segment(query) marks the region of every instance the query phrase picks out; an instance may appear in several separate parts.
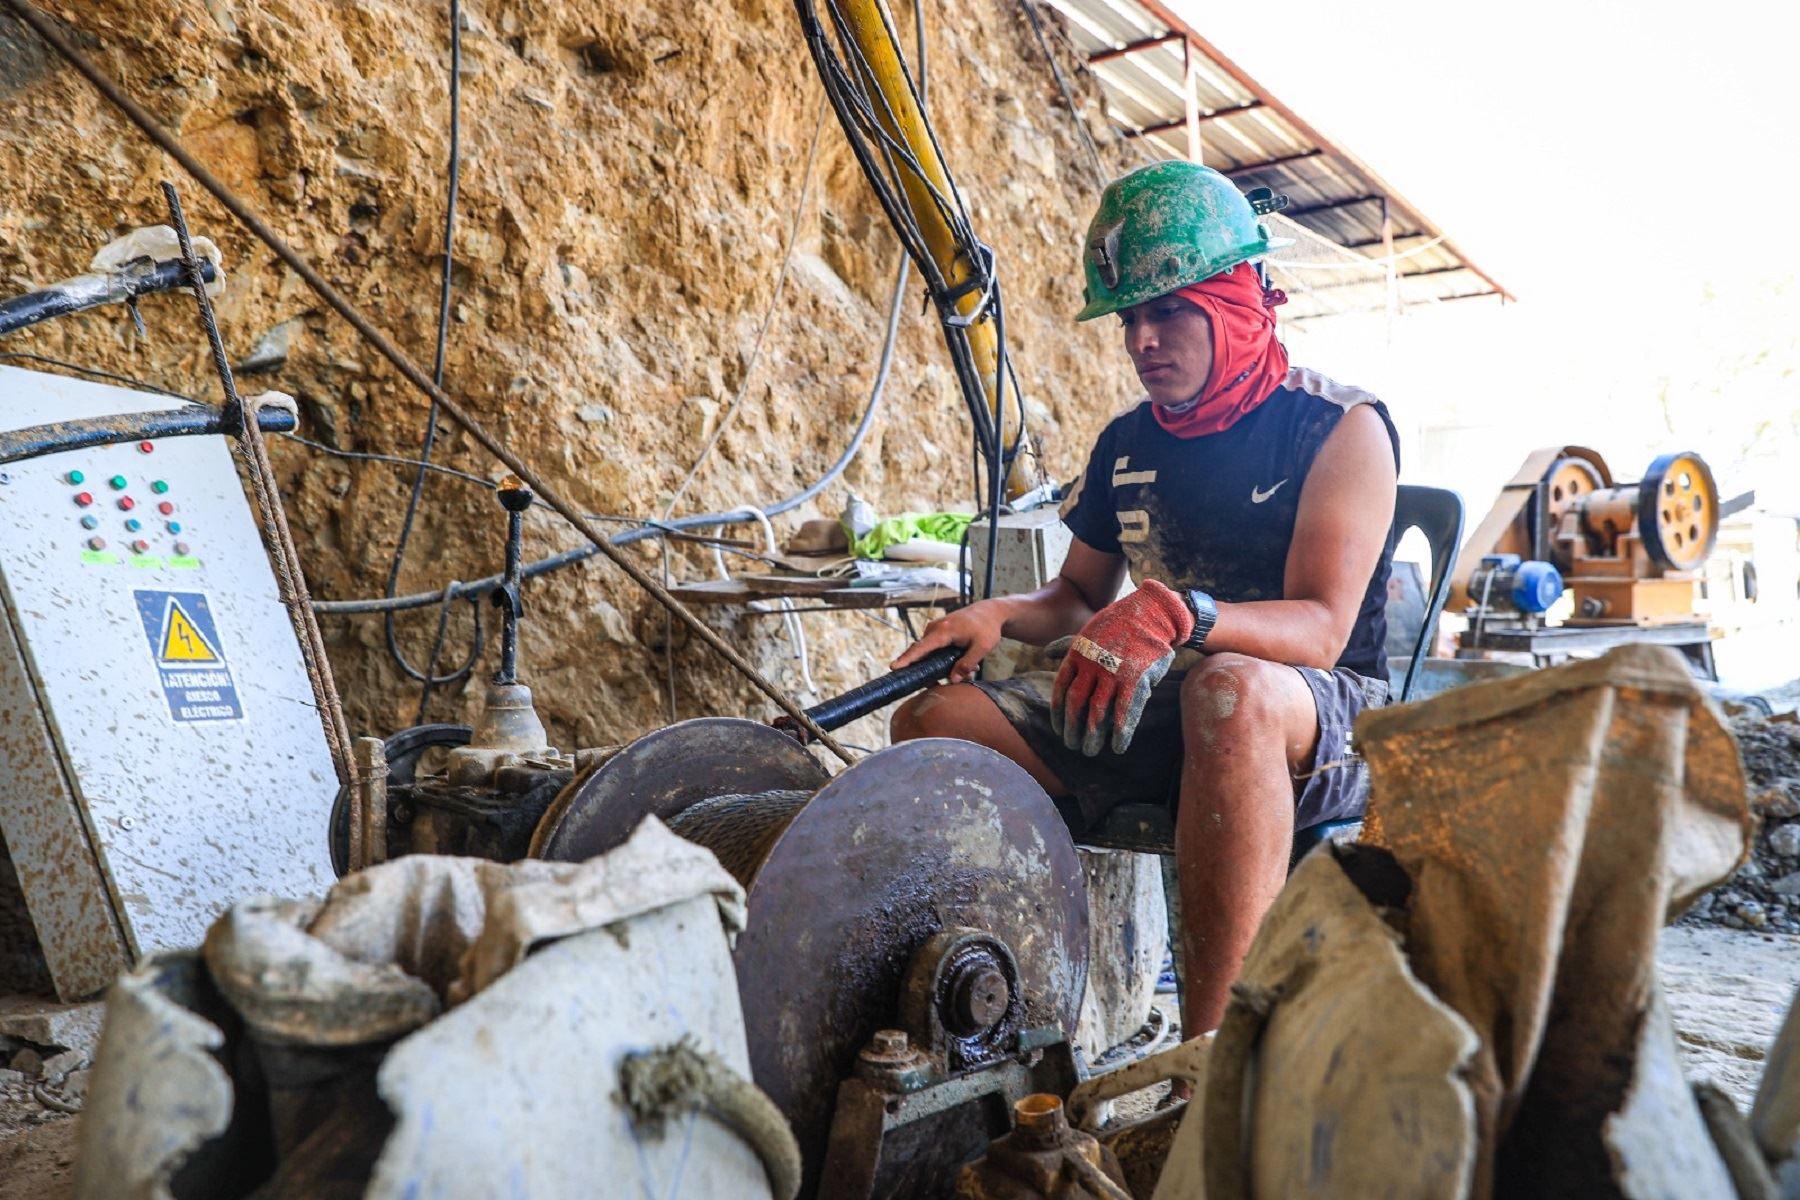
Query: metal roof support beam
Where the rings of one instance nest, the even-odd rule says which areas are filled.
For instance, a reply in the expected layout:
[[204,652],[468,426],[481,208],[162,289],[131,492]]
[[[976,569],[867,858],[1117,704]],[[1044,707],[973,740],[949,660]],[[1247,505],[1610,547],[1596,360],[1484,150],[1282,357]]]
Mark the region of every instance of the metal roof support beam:
[[1090,66],[1125,57],[1177,41],[1186,42],[1186,37],[1182,33],[1172,31],[1164,34],[1131,42],[1122,46],[1096,51],[1088,56],[1087,61]]
[[[1512,298],[1509,293],[1496,289],[1475,292],[1459,293],[1446,296],[1429,298],[1427,302],[1435,304],[1489,297],[1498,297],[1503,305]],[[1329,311],[1304,314],[1281,318],[1284,324],[1297,324],[1339,315],[1354,310],[1334,309]],[[1478,275],[1476,268],[1462,268]]]
[[[1388,241],[1380,236],[1342,244],[1342,248],[1352,250],[1368,249],[1376,247],[1384,247]],[[1393,232],[1391,241],[1398,242],[1410,239],[1428,238],[1436,236],[1427,231],[1415,231],[1411,232]],[[1465,268],[1485,277],[1477,268],[1470,266]],[[1283,216],[1292,216],[1292,210],[1284,210]]]
[[[1135,0],[1139,7],[1170,30],[1184,33],[1192,45],[1248,93],[1266,103],[1271,110],[1286,121],[1302,138],[1355,168],[1377,186],[1386,186],[1365,163],[1344,151],[1272,94],[1214,45],[1196,32],[1162,0]],[[1511,296],[1491,276],[1471,263],[1470,269],[1504,296]],[[1447,251],[1467,263],[1471,261],[1452,240],[1445,236],[1443,243]],[[1419,221],[1422,216],[1401,198],[1398,205],[1403,214]]]
[[[1283,210],[1281,214],[1291,219],[1307,215],[1373,202],[1385,202],[1385,197],[1378,194],[1370,194],[1353,197]],[[1379,238],[1376,244],[1382,244]]]
[[1283,166],[1320,156],[1325,152],[1315,148],[1301,152],[1225,169],[1222,173],[1231,178],[1236,178],[1262,170]]
[[1200,128],[1200,116],[1196,83],[1196,51],[1191,41],[1183,38],[1183,81],[1184,121],[1189,161],[1197,164],[1203,162],[1203,147]]
[[[1433,268],[1412,272],[1400,272],[1397,276],[1398,280],[1403,281],[1423,277],[1473,271],[1465,265],[1459,264],[1454,266]],[[1310,293],[1357,287],[1364,288],[1374,286],[1368,279],[1356,279],[1332,283],[1309,285],[1305,290]],[[1382,266],[1378,260],[1370,260],[1371,269]],[[1278,260],[1271,264],[1277,269],[1281,268]]]
[[[1144,137],[1183,128],[1188,124],[1188,118],[1184,117],[1160,122],[1138,129],[1124,131],[1123,137]],[[1247,103],[1196,115],[1196,124],[1233,116],[1264,107],[1262,101],[1252,101]]]

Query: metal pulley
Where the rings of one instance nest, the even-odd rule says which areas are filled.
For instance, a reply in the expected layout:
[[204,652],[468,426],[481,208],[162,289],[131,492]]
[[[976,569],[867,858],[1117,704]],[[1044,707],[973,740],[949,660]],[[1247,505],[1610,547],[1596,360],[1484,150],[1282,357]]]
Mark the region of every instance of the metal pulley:
[[1686,571],[1697,569],[1709,556],[1716,542],[1720,516],[1720,497],[1709,466],[1696,454],[1685,452],[1660,456],[1653,461],[1636,491],[1640,536],[1651,559],[1667,570]]
[[[580,862],[618,846],[650,815],[713,852],[747,892],[749,921],[733,952],[755,1080],[789,1120],[806,1158],[806,1196],[907,1196],[920,1179],[934,1179],[946,1192],[956,1169],[1007,1130],[1011,1105],[1030,1092],[1066,1092],[1080,1077],[1069,1043],[1085,988],[1089,942],[1085,883],[1072,841],[1053,803],[1027,772],[993,751],[960,740],[928,739],[889,747],[832,777],[794,735],[771,726],[734,718],[701,718],[656,730],[623,747],[502,753],[481,750],[490,717],[478,728],[432,726],[388,739],[386,855],[421,851]],[[833,729],[945,675],[961,652],[951,649],[817,706],[808,714]],[[333,827],[334,860],[344,865],[348,807],[341,796]],[[523,684],[495,684],[489,699],[508,697]]]
[[[1087,905],[1075,848],[1051,800],[1025,771],[991,750],[958,740],[929,739],[899,744],[831,777],[792,738],[755,722],[710,717],[652,732],[571,783],[548,808],[531,843],[532,857],[576,862],[616,846],[647,816],[655,815],[688,839],[710,848],[747,889],[749,922],[734,951],[755,1079],[787,1116],[803,1148],[810,1191],[824,1178],[834,1099],[879,1031],[895,1032],[918,1061],[905,1094],[1004,1067],[962,1102],[1025,1088],[1035,1058],[1074,1028],[1086,980]],[[946,1158],[943,1146],[915,1148],[932,1160]],[[854,1194],[835,1186],[820,1195]],[[906,1153],[890,1145],[889,1162]]]

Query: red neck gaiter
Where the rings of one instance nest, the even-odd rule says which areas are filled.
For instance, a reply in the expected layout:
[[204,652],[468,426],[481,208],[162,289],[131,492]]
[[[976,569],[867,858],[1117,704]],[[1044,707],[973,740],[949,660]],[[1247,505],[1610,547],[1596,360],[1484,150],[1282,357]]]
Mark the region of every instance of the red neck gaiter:
[[1153,415],[1162,428],[1178,437],[1191,438],[1225,431],[1267,399],[1284,380],[1288,369],[1288,353],[1276,336],[1275,305],[1286,301],[1282,292],[1265,289],[1254,266],[1245,263],[1175,293],[1201,309],[1209,318],[1213,342],[1213,363],[1199,396],[1179,406],[1152,405]]

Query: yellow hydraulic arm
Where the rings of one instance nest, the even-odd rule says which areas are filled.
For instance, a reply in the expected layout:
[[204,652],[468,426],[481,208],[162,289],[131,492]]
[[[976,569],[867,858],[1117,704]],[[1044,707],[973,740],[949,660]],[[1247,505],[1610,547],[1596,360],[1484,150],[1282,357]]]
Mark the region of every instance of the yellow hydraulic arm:
[[[874,118],[889,137],[908,148],[916,167],[896,170],[904,202],[939,275],[956,298],[952,304],[966,337],[975,373],[980,378],[989,413],[1003,429],[1005,452],[1015,462],[1005,491],[1010,500],[1039,484],[1041,472],[1028,444],[1020,447],[1021,420],[1003,420],[999,408],[999,341],[994,312],[983,309],[988,297],[978,285],[978,264],[972,262],[950,221],[947,205],[956,204],[954,186],[903,65],[883,0],[829,0],[855,53],[855,71],[875,95]],[[804,21],[811,17],[810,0],[800,0]]]

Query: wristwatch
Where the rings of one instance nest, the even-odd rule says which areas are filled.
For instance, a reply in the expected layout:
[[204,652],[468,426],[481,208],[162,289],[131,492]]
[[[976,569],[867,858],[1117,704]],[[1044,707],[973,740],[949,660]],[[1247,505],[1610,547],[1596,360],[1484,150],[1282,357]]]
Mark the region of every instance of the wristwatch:
[[1194,621],[1192,632],[1182,644],[1181,648],[1200,651],[1217,620],[1218,614],[1216,603],[1208,593],[1198,590],[1186,590],[1181,593],[1184,602]]

